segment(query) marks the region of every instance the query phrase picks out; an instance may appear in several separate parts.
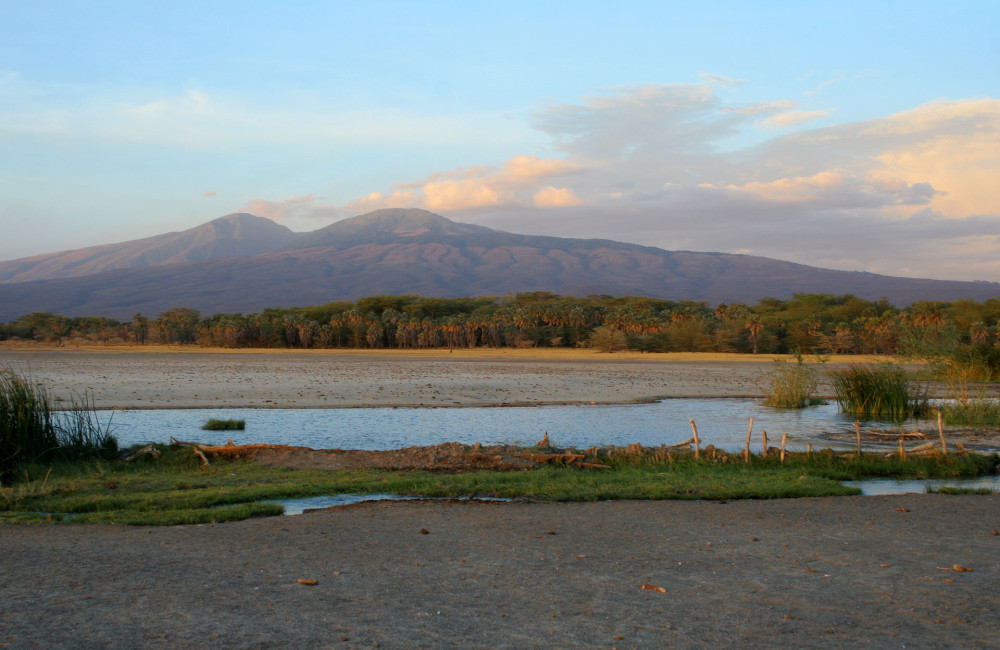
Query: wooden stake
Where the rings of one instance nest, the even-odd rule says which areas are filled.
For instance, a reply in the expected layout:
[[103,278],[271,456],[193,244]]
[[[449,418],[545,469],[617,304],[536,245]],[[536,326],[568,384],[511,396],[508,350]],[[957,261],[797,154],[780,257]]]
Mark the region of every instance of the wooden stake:
[[857,455],[860,456],[861,454],[861,437],[860,422],[856,421],[854,424],[856,430],[857,448]]
[[763,450],[762,457],[766,457],[768,450],[768,442],[766,430],[762,431],[763,441]]
[[749,420],[749,424],[747,437],[746,442],[745,454],[744,454],[746,462],[749,462],[750,458],[750,446],[752,431],[753,430],[754,418],[751,416]]
[[808,443],[807,446],[807,457],[811,457],[812,447],[812,443]]
[[900,438],[899,441],[899,455],[901,460],[905,460],[906,456],[906,452],[904,447],[902,438]]
[[689,418],[690,423],[693,431],[694,441],[694,454],[696,459],[700,458],[700,443],[696,426],[695,422],[693,418]]
[[787,433],[782,435],[781,445],[780,462],[784,463],[785,457],[785,452],[787,437]]
[[947,452],[947,448],[943,430],[943,417],[942,412],[938,409],[937,414],[939,432],[942,452],[946,454]]

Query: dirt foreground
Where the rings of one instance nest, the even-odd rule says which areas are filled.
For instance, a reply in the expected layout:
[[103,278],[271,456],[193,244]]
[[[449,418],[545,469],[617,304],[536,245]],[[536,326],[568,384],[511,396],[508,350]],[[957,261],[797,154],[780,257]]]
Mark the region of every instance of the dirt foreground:
[[913,495],[736,502],[467,503],[437,502],[376,502],[306,514],[215,525],[166,528],[107,526],[0,526],[0,644],[9,647],[593,647],[995,647],[1000,636],[1000,549],[998,497]]
[[[911,495],[737,502],[459,503],[442,501],[376,502],[309,513],[224,524],[165,528],[113,526],[0,525],[0,648],[193,647],[498,647],[994,647],[1000,638],[1000,496]],[[769,359],[603,358],[443,355],[165,354],[0,349],[0,365],[26,369],[63,399],[89,390],[102,408],[526,404],[564,402],[621,402],[672,396],[756,396]]]

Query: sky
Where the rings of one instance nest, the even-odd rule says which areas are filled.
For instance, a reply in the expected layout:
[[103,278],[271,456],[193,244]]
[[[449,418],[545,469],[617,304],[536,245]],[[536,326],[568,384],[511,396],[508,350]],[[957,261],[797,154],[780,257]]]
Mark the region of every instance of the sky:
[[0,0],[0,260],[181,231],[232,212],[252,212],[301,232],[384,207],[420,207],[456,220],[513,232],[619,240],[670,249],[753,254],[823,267],[916,277],[1000,282],[1000,3],[962,1],[716,2],[350,2],[20,2]]

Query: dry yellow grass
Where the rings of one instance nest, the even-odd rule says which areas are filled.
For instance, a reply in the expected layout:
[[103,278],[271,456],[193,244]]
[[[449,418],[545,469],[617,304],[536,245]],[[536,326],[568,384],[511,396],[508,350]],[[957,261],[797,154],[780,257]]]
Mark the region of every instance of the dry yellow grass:
[[[787,360],[794,359],[794,355],[698,352],[644,353],[629,351],[607,353],[588,348],[476,348],[472,349],[458,348],[451,350],[444,348],[409,350],[383,349],[313,349],[204,347],[192,345],[135,345],[125,344],[109,345],[87,344],[79,345],[68,343],[62,346],[32,342],[6,342],[0,342],[0,349],[11,351],[81,351],[111,354],[148,353],[161,354],[228,354],[307,355],[345,357],[486,359],[591,360],[624,360],[732,363],[769,363],[777,359]],[[895,359],[878,355],[828,355],[824,357],[831,364],[870,363]],[[815,357],[804,357],[806,363],[818,363]]]

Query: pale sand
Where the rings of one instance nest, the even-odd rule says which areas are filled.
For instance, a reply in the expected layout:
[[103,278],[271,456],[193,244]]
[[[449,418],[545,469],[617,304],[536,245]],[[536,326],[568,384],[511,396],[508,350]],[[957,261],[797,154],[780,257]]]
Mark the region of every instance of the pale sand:
[[[239,351],[168,347],[56,348],[0,346],[0,367],[11,367],[46,385],[60,403],[68,403],[75,396],[91,394],[98,408],[136,409],[141,408],[435,406],[522,405],[570,403],[626,403],[672,397],[758,397],[766,394],[766,371],[771,369],[772,356],[705,354],[602,354],[587,350],[445,350],[401,352],[393,351]],[[830,359],[830,364],[841,364],[852,357]],[[819,393],[829,395],[830,387],[822,383]]]

